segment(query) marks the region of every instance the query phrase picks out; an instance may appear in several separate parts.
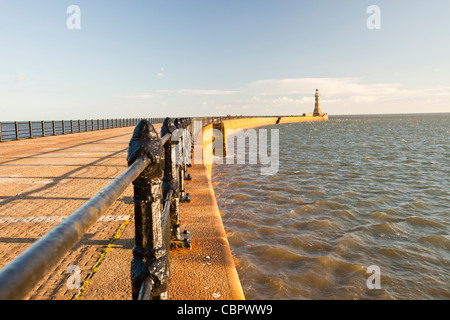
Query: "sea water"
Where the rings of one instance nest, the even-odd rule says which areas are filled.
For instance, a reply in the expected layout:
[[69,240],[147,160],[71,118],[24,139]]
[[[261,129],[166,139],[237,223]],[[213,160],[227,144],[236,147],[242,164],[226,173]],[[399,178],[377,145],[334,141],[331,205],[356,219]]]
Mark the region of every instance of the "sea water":
[[[275,175],[263,176],[258,165],[243,164],[213,165],[212,178],[215,192],[246,299],[450,299],[450,114],[438,114],[347,116],[334,116],[328,121],[285,124],[261,127],[268,130],[279,129],[279,169]],[[378,287],[373,285],[375,275],[380,283]],[[379,271],[376,275],[373,266]]]

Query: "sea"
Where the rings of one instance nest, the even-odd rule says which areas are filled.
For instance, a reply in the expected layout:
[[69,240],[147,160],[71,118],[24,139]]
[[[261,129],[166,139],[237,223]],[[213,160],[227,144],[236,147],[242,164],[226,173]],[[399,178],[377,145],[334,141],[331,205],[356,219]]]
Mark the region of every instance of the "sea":
[[416,114],[331,116],[329,121],[280,124],[255,129],[279,130],[279,168],[274,175],[261,175],[261,163],[253,164],[213,164],[212,180],[218,204],[246,299],[252,300],[289,299],[394,299],[421,300],[450,299],[450,113],[438,114]]

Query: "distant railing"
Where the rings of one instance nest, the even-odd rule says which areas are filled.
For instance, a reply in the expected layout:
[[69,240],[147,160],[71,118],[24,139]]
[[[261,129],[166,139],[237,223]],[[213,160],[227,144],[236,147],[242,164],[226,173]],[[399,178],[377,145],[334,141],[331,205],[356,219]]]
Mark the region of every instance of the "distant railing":
[[[143,118],[124,118],[120,119],[94,119],[74,120],[30,121],[20,121],[0,122],[0,142],[50,136],[60,135],[115,128],[134,126]],[[254,118],[255,116],[248,116],[231,115],[227,116],[197,117],[196,120],[203,120],[203,123],[221,122],[223,120],[229,120],[241,118]],[[165,118],[144,118],[153,124],[163,122]],[[298,115],[288,115],[284,116],[257,116],[259,118],[280,117],[298,117]]]
[[[37,121],[32,121],[0,122],[0,142],[7,141],[59,135],[115,128],[133,126],[135,126],[142,118],[126,118],[124,119],[99,119],[81,120]],[[162,123],[165,118],[148,118],[147,120],[151,123]]]

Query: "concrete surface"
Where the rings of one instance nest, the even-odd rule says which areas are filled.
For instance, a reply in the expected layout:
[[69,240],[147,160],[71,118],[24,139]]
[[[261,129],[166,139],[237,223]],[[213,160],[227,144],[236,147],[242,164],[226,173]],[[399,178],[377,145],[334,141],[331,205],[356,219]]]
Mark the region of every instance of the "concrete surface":
[[[126,158],[128,145],[133,127],[97,131],[6,142],[0,143],[0,267],[5,265],[75,210],[109,183],[127,168]],[[66,282],[71,275],[67,271],[70,265],[77,265],[81,269],[80,279],[84,281],[120,226],[132,213],[132,187],[130,186],[104,215],[109,219],[103,219],[95,223],[84,237],[34,289],[26,298],[31,299],[71,299],[76,295],[78,290],[68,289]]]
[[[5,265],[103,188],[127,168],[126,159],[128,144],[134,127],[128,127],[0,143],[0,268]],[[170,252],[171,278],[169,289],[169,299],[198,300],[219,299],[245,299],[217,205],[210,177],[211,163],[211,125],[203,129],[204,161],[193,166],[189,171],[194,180],[186,182],[186,190],[194,198],[190,204],[180,204],[181,226],[191,232],[193,244],[192,250],[181,249]],[[131,184],[100,220],[95,223],[84,237],[34,289],[26,299],[45,299],[124,300],[131,299],[130,265],[134,243],[134,232],[132,190]],[[246,128],[277,123],[278,117],[270,118],[225,120],[225,129]],[[72,275],[66,271],[74,264],[81,270],[80,279],[84,286],[82,290],[68,289],[67,282]],[[281,118],[279,123],[303,121],[315,121],[327,119]],[[160,125],[155,125],[156,130],[160,131]]]

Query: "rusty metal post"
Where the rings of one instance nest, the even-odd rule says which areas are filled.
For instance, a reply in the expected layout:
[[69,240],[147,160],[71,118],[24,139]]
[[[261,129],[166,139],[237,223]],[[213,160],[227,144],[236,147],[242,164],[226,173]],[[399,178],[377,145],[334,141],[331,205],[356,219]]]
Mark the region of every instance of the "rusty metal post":
[[[178,182],[177,166],[176,161],[175,147],[178,143],[178,140],[174,142],[171,138],[164,146],[164,156],[165,162],[163,184],[163,196],[165,199],[170,190],[174,191],[173,196],[174,199],[171,199],[171,210],[172,230],[172,239],[176,239],[180,237],[180,226],[179,215],[176,213],[179,209],[179,196],[178,191],[179,187]],[[166,118],[161,129],[161,136],[168,134],[172,135],[176,129],[176,127],[173,122],[171,118]]]
[[19,126],[18,122],[15,122],[15,126],[16,140],[19,140],[20,139],[19,134]]
[[[170,214],[172,222],[172,247],[180,247],[191,248],[191,234],[187,231],[181,232],[181,223],[179,211],[180,195],[180,186],[179,175],[180,166],[177,160],[177,147],[180,139],[179,134],[173,135],[173,134],[177,128],[174,123],[170,118],[166,118],[161,129],[161,136],[168,134],[172,135],[172,138],[164,145],[165,161],[163,184],[163,194],[165,199],[171,190],[172,193],[170,209]],[[180,123],[177,119],[176,123]]]
[[186,122],[184,134],[184,141],[185,154],[184,152],[185,158],[185,180],[192,180],[192,178],[189,173],[188,175],[187,172],[187,168],[192,167],[191,158],[191,153],[193,144],[192,121],[190,118],[186,118],[185,121]]
[[185,193],[185,174],[186,170],[185,147],[185,129],[184,127],[186,123],[179,118],[176,125],[178,129],[182,130],[178,150],[179,164],[178,174],[179,172],[179,194],[180,202],[191,202],[190,195]]
[[151,160],[149,165],[133,183],[134,188],[135,218],[135,247],[133,251],[133,259],[131,263],[132,299],[164,299],[167,295],[168,281],[170,276],[168,255],[170,247],[170,232],[163,228],[171,223],[165,223],[162,208],[162,178],[164,166],[161,140],[150,122],[143,120],[138,123],[135,129],[129,146],[128,157],[128,164],[132,165],[138,158],[145,157]]
[[191,196],[185,192],[185,185],[187,166],[187,152],[186,148],[187,134],[186,126],[187,128],[188,122],[184,119],[176,119],[175,124],[178,130],[182,132],[179,134],[181,141],[180,140],[176,149],[178,150],[178,166],[179,166],[178,170],[179,178],[178,176],[179,182],[179,196],[180,202],[191,202]]
[[29,121],[29,128],[30,134],[30,138],[33,138],[33,132],[32,121]]

